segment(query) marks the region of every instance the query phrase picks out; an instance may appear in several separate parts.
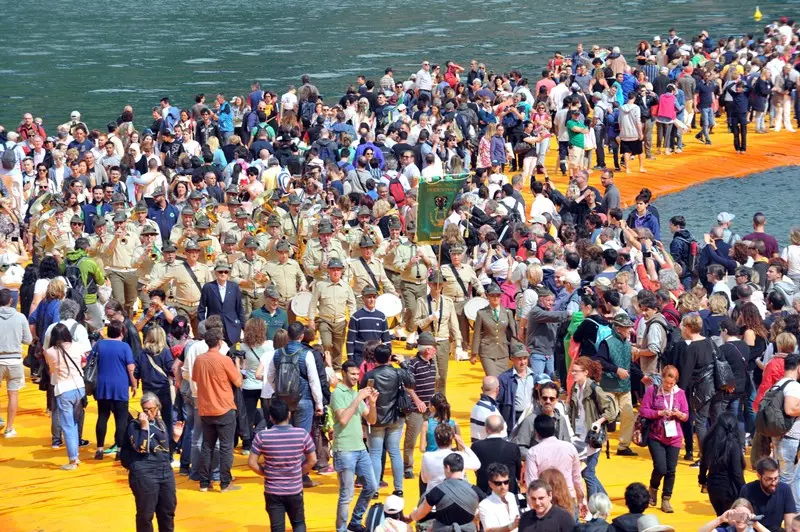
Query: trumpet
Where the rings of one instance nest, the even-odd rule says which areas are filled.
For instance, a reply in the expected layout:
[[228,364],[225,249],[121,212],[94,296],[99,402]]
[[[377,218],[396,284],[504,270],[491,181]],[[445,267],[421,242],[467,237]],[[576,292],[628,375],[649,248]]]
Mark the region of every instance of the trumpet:
[[207,216],[209,220],[212,224],[216,224],[218,222],[218,218],[215,206],[211,205],[212,206],[206,206],[205,210]]
[[214,257],[213,246],[207,246],[205,256],[207,264],[209,262],[213,262]]
[[157,246],[151,245],[151,251],[149,257],[152,262],[156,262],[160,261],[161,253]]

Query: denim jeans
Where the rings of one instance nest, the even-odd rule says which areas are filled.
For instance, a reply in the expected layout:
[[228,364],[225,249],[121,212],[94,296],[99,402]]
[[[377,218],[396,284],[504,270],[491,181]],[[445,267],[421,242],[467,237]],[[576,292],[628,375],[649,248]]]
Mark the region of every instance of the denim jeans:
[[[193,410],[193,429],[191,441],[191,457],[190,480],[196,481],[200,481],[199,470],[203,437],[203,421],[196,406]],[[212,473],[211,475],[212,481],[219,481],[219,442],[217,442],[212,457],[211,468],[212,466]]]
[[[336,518],[336,532],[345,532],[349,524],[362,524],[363,515],[367,510],[373,495],[378,489],[377,479],[374,475],[373,465],[370,456],[366,450],[359,451],[344,451],[334,452],[333,457],[334,468],[337,473],[339,482],[339,494]],[[362,479],[362,488],[348,524],[348,515],[351,501],[354,495],[354,484],[356,476]]]
[[581,473],[582,476],[586,484],[587,494],[587,498],[596,493],[606,493],[606,491],[596,475],[596,469],[599,458],[603,451],[601,450],[587,457],[586,462],[586,466]]
[[188,469],[195,461],[191,460],[193,451],[193,445],[194,409],[194,400],[191,396],[192,393],[184,394],[182,390],[181,395],[183,400],[181,403],[182,414],[184,421],[184,427],[182,437],[182,442],[180,460],[180,469]]
[[706,141],[710,141],[709,134],[709,129],[715,125],[714,110],[710,107],[705,108],[700,108],[701,113],[702,135]]
[[780,481],[788,485],[791,489],[796,506],[800,501],[800,472],[798,468],[800,464],[795,465],[795,457],[797,456],[799,440],[785,437],[783,438],[774,438],[773,443],[776,451],[775,454],[779,465]]
[[79,440],[78,421],[80,413],[83,408],[81,400],[85,394],[84,388],[79,388],[62,393],[56,397],[59,417],[69,460],[74,461],[78,459],[79,453]]
[[302,428],[309,434],[311,434],[314,412],[314,404],[312,399],[301,399],[298,403],[297,409],[292,413],[291,420],[291,424],[295,427]]
[[375,479],[380,479],[382,468],[381,461],[383,449],[385,444],[390,457],[394,486],[395,490],[403,490],[403,463],[400,443],[404,425],[404,419],[400,418],[394,423],[390,425],[372,426],[369,436],[369,452],[372,462]]
[[534,377],[536,377],[546,372],[552,379],[555,373],[554,360],[555,362],[554,356],[547,356],[543,354],[534,353],[530,356],[529,365],[532,369]]

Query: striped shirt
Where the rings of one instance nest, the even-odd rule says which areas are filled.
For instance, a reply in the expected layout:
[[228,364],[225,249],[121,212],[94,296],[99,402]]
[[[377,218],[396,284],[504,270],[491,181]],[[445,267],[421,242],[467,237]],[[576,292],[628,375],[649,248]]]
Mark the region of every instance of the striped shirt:
[[472,410],[470,416],[470,423],[471,441],[473,442],[485,439],[486,437],[485,421],[488,416],[495,413],[499,413],[496,400],[486,395],[481,395],[481,397]]
[[251,443],[251,452],[263,455],[265,459],[262,468],[264,475],[265,493],[273,495],[296,495],[303,492],[302,477],[302,465],[305,455],[315,451],[315,446],[309,435],[304,429],[293,427],[289,425],[275,425],[271,429],[259,431]]
[[390,345],[391,341],[391,335],[388,329],[388,324],[385,316],[381,311],[375,310],[370,311],[365,308],[361,308],[350,317],[346,345],[346,350],[350,357],[359,365],[363,357],[364,346],[366,342],[373,340],[377,340],[386,345]]
[[417,355],[408,361],[408,370],[414,376],[415,384],[414,388],[415,392],[421,401],[428,404],[436,391],[436,368],[433,359],[430,361],[425,361],[421,356]]

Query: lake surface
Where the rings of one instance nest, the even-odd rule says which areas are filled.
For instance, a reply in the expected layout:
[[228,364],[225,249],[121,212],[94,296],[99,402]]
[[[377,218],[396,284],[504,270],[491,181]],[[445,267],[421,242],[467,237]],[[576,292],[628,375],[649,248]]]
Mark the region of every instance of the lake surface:
[[197,92],[243,94],[255,78],[280,94],[306,72],[326,97],[338,97],[360,72],[377,82],[387,65],[394,68],[395,76],[402,79],[417,71],[423,58],[440,64],[452,59],[466,67],[474,57],[496,72],[519,68],[533,81],[556,49],[570,54],[577,42],[622,46],[623,52],[630,56],[639,40],[665,34],[673,25],[687,39],[707,28],[714,38],[760,31],[769,20],[794,13],[800,0],[759,0],[764,22],[753,22],[754,2],[739,0],[586,1],[571,6],[542,0],[515,3],[507,0],[435,0],[409,4],[384,0],[375,0],[367,4],[355,0],[290,2],[237,0],[226,2],[188,0],[173,2],[106,0],[102,2],[63,3],[46,0],[30,0],[23,2],[5,2],[0,29],[6,38],[0,50],[0,122],[10,130],[27,110],[44,118],[47,131],[68,120],[71,110],[79,110],[90,127],[101,126],[117,116],[125,103],[135,106],[137,127],[149,123],[151,107],[168,94],[176,105],[188,108]]
[[796,190],[800,173],[800,166],[791,166],[772,170],[741,178],[733,178],[708,181],[680,192],[656,198],[654,205],[658,208],[662,226],[662,237],[666,241],[672,241],[668,228],[669,217],[680,214],[687,219],[687,227],[695,238],[701,243],[703,234],[708,232],[715,223],[717,213],[726,211],[735,215],[732,230],[743,236],[752,232],[752,216],[759,211],[763,212],[767,218],[766,232],[774,236],[782,247],[789,244],[789,229],[799,225]]

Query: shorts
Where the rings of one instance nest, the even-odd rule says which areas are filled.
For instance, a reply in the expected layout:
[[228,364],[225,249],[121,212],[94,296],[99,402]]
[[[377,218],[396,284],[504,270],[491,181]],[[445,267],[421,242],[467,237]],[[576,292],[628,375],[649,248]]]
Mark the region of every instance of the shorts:
[[0,382],[7,381],[7,385],[8,391],[18,391],[25,387],[25,373],[23,363],[22,365],[21,360],[19,364],[9,365],[0,365]]
[[585,152],[583,148],[575,146],[570,146],[568,156],[568,163],[573,166],[578,166],[582,165],[584,157]]
[[641,155],[643,152],[643,140],[621,140],[621,151],[623,154],[626,153],[633,155]]

